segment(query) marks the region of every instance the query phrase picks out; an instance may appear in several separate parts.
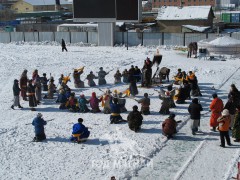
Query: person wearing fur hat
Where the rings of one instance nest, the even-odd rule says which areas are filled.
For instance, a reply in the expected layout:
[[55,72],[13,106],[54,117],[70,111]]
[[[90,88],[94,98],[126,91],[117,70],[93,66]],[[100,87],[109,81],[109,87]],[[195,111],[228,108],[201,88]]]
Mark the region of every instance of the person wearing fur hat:
[[50,82],[48,86],[48,94],[44,96],[44,99],[53,99],[54,98],[53,95],[54,97],[54,92],[56,92],[56,87],[54,83],[54,79],[50,79]]
[[104,68],[102,67],[99,68],[100,71],[98,73],[98,85],[105,85],[107,83],[105,77],[108,73],[102,69]]
[[221,145],[219,146],[224,147],[225,147],[225,138],[226,140],[228,145],[231,146],[230,138],[229,136],[229,132],[230,120],[231,122],[229,111],[226,109],[225,108],[222,112],[221,116],[217,119],[217,121],[219,124],[219,129],[220,135]]
[[70,139],[70,140],[78,143],[85,142],[88,138],[90,134],[90,132],[87,127],[86,127],[81,123],[83,123],[83,119],[81,118],[79,118],[78,121],[78,123],[74,124],[72,130],[72,135]]
[[136,101],[139,103],[141,103],[141,113],[145,115],[149,115],[150,113],[150,98],[148,97],[148,93],[144,93],[144,98],[143,98],[139,100]]
[[27,101],[27,85],[28,81],[27,72],[29,72],[25,69],[22,74],[20,78],[20,83],[21,95],[24,101]]
[[101,95],[100,101],[102,102],[103,112],[105,114],[110,114],[111,113],[110,104],[111,96],[111,92],[108,88],[108,91],[107,89],[105,93],[102,97]]
[[216,131],[216,128],[218,125],[217,119],[221,116],[221,113],[223,109],[224,105],[223,106],[223,101],[219,98],[218,97],[216,93],[215,93],[212,95],[213,99],[210,105],[210,109],[212,113],[211,114],[210,123],[210,127],[212,127],[212,130],[215,131]]
[[29,80],[28,83],[27,89],[27,93],[29,100],[29,107],[31,107],[31,111],[36,111],[35,107],[37,106],[37,101],[35,95],[35,87],[32,83],[32,80]]
[[239,104],[236,109],[234,120],[232,133],[232,137],[236,139],[233,141],[237,142],[240,142],[240,104]]
[[91,87],[96,86],[96,84],[93,79],[97,79],[98,77],[95,76],[91,70],[90,74],[88,74],[86,78],[88,81],[88,85]]
[[114,83],[114,84],[118,84],[121,83],[121,79],[122,75],[118,69],[117,71],[114,75],[114,80],[115,78]]
[[190,115],[190,119],[192,120],[189,121],[193,136],[194,135],[195,135],[198,130],[199,124],[200,126],[201,111],[203,111],[202,105],[198,103],[200,102],[199,101],[198,98],[194,98],[188,108],[188,111]]
[[176,126],[177,128],[177,123],[175,119],[175,114],[170,114],[168,118],[162,123],[162,131],[165,136],[167,136],[168,139],[173,138],[173,135],[177,133]]
[[99,100],[96,96],[96,93],[94,92],[92,92],[92,95],[89,101],[90,105],[91,109],[92,108],[91,112],[93,113],[97,113],[102,111],[99,109],[99,103],[101,102],[100,99]]
[[39,142],[46,139],[46,136],[44,131],[44,127],[47,123],[43,118],[41,113],[38,113],[36,117],[33,119],[32,124],[34,126],[35,130],[35,136],[33,140],[33,141],[38,142]]
[[14,106],[18,106],[18,108],[22,108],[22,106],[20,104],[19,94],[21,90],[19,87],[18,80],[16,79],[14,80],[13,89],[14,101],[12,106],[11,107],[13,110],[14,108]]
[[127,119],[129,128],[134,131],[137,132],[140,130],[142,123],[143,117],[139,111],[138,110],[138,106],[134,105],[132,109],[133,109],[133,111],[129,113]]
[[81,94],[78,100],[79,104],[80,112],[82,113],[86,113],[90,111],[88,107],[87,108],[87,104],[90,102],[85,98],[85,95],[83,94]]

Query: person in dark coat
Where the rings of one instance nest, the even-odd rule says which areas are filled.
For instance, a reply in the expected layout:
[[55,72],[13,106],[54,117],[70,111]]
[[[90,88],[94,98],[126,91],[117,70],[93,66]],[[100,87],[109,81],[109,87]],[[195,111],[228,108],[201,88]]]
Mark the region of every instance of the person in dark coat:
[[118,99],[116,98],[113,99],[113,101],[111,97],[110,104],[111,112],[110,119],[110,123],[112,124],[116,124],[124,121],[121,116],[120,113],[121,113],[120,109],[120,105],[118,103]]
[[160,99],[162,100],[161,107],[159,112],[160,114],[164,114],[165,115],[170,114],[170,110],[169,112],[170,106],[170,100],[171,102],[170,93],[168,92],[164,92],[160,87],[159,98]]
[[230,116],[231,119],[230,126],[229,130],[232,130],[234,121],[234,116],[236,111],[236,107],[234,101],[233,103],[233,99],[234,98],[230,97],[225,105],[223,109],[228,109]]
[[164,93],[169,94],[170,98],[170,108],[175,108],[176,106],[175,101],[174,103],[175,89],[174,90],[172,85],[168,85],[167,87],[167,91]]
[[37,109],[33,108],[37,106],[37,101],[35,95],[35,87],[32,83],[32,80],[29,80],[27,89],[29,100],[29,107],[31,107],[31,111],[37,111],[35,110]]
[[177,98],[176,103],[177,104],[184,104],[186,99],[185,92],[184,91],[184,87],[183,89],[180,85],[180,89],[179,87],[178,92],[175,96]]
[[136,78],[135,80],[134,76],[130,76],[129,79],[130,84],[129,87],[130,93],[133,97],[134,96],[138,94],[138,91],[136,83]]
[[42,115],[43,114],[39,113],[38,112],[37,117],[34,118],[32,124],[34,126],[35,130],[35,136],[33,140],[33,141],[38,142],[39,142],[46,139],[46,136],[44,130],[44,125],[48,124],[47,123],[42,117]]
[[141,75],[142,77],[141,72],[141,70],[137,67],[139,66],[135,66],[135,72],[134,76],[135,76],[137,82],[140,82],[141,80]]
[[48,84],[49,79],[47,79],[46,74],[47,73],[43,73],[43,77],[41,77],[41,80],[43,91],[48,91],[48,87],[47,82]]
[[105,77],[108,73],[102,69],[104,68],[102,67],[98,68],[101,70],[98,72],[98,85],[105,85],[107,83]]
[[62,52],[64,52],[65,49],[66,53],[68,51],[66,47],[66,44],[63,38],[61,44],[62,48]]
[[177,122],[175,120],[175,114],[170,114],[168,118],[162,123],[162,131],[165,136],[167,136],[168,139],[173,138],[173,135],[177,133],[176,126],[177,128]]
[[115,78],[114,83],[114,84],[118,84],[121,83],[121,79],[122,75],[118,69],[117,71],[114,75],[114,80]]
[[124,83],[128,83],[129,82],[128,79],[129,74],[127,69],[125,69],[122,73],[123,81]]
[[90,132],[87,127],[86,127],[82,124],[83,120],[82,118],[79,118],[78,121],[79,122],[73,125],[72,135],[70,139],[70,140],[78,143],[85,142],[89,136],[90,134]]
[[143,98],[139,100],[136,101],[139,103],[141,103],[141,113],[145,115],[149,115],[150,113],[150,98],[148,97],[148,93],[144,93],[144,98]]
[[199,105],[198,98],[194,98],[188,108],[188,112],[190,113],[190,119],[192,119],[188,122],[190,122],[190,126],[192,131],[192,134],[195,135],[198,130],[198,128],[200,125],[201,111],[203,111],[203,109],[201,105],[200,103]]
[[118,103],[120,106],[120,112],[122,113],[127,111],[126,106],[125,108],[126,100],[123,96],[123,93],[121,92],[119,92],[117,99],[118,99]]
[[140,130],[142,123],[143,117],[139,111],[138,110],[138,106],[134,105],[133,107],[133,111],[129,113],[129,114],[127,118],[129,128],[134,131],[137,132]]
[[233,124],[232,137],[235,138],[234,142],[240,142],[240,104],[239,104],[236,109],[237,109],[235,113],[234,122]]
[[163,79],[167,79],[167,82],[169,82],[169,79],[170,69],[166,67],[162,67],[160,70],[159,74],[160,82],[161,84]]
[[64,90],[62,88],[59,92],[58,99],[57,97],[56,103],[60,102],[58,103],[60,103],[59,109],[64,109],[67,107],[65,106],[68,99],[67,98]]
[[192,44],[193,48],[193,54],[195,55],[194,58],[197,58],[197,54],[198,46],[197,42],[193,42]]
[[190,84],[191,90],[191,95],[194,96],[202,96],[201,91],[200,93],[200,89],[198,85],[198,81],[196,76],[195,75],[192,71],[189,71],[189,76],[188,74],[187,78]]
[[74,80],[74,84],[75,88],[84,88],[84,83],[85,82],[81,81],[80,77],[83,72],[83,69],[77,70],[79,69],[74,69],[73,76]]
[[236,108],[240,103],[240,93],[238,89],[236,88],[235,84],[231,84],[231,88],[229,94],[228,93],[228,98],[232,97],[233,98],[233,102],[235,105]]
[[88,85],[91,87],[96,86],[96,84],[93,79],[97,79],[97,78],[93,73],[91,70],[90,74],[88,74],[86,78],[88,81]]
[[21,95],[24,101],[27,101],[27,85],[28,81],[27,72],[29,72],[25,69],[22,74],[20,78],[20,83]]
[[11,107],[13,110],[14,108],[14,106],[18,106],[18,108],[22,108],[22,106],[20,104],[19,94],[21,90],[19,87],[18,80],[16,79],[14,80],[13,89],[14,101],[12,106]]
[[188,51],[187,58],[191,58],[191,57],[193,50],[193,42],[190,42],[188,46]]

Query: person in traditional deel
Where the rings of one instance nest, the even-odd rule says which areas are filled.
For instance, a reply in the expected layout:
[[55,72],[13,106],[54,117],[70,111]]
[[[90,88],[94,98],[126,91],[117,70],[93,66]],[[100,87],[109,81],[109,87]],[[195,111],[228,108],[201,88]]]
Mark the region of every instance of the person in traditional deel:
[[98,68],[101,70],[98,72],[98,85],[105,85],[107,83],[105,77],[108,73],[102,69],[104,68],[102,67]]
[[145,115],[149,115],[150,113],[150,98],[148,97],[148,93],[144,93],[144,97],[141,99],[136,101],[139,103],[141,103],[141,113]]
[[21,95],[24,101],[27,101],[27,85],[28,81],[27,72],[29,72],[25,69],[22,74],[20,78],[20,83]]
[[28,83],[27,89],[27,93],[29,100],[29,106],[31,109],[31,111],[36,111],[35,107],[37,107],[37,102],[35,94],[35,87],[32,83],[32,80],[29,80]]
[[100,99],[99,100],[96,96],[96,93],[94,92],[92,92],[92,95],[89,101],[90,105],[91,109],[92,108],[91,112],[93,113],[97,113],[102,111],[99,109],[99,103],[101,102]]
[[114,84],[118,84],[121,83],[121,79],[122,75],[118,69],[117,71],[114,75]]
[[24,108],[20,105],[20,101],[19,94],[21,90],[19,87],[18,81],[19,82],[16,78],[14,81],[13,88],[13,92],[14,98],[13,102],[14,101],[12,106],[11,107],[13,110],[15,105],[16,106],[19,108]]
[[138,110],[138,106],[134,105],[132,109],[133,109],[133,111],[129,113],[127,119],[129,128],[134,131],[137,132],[141,129],[141,128],[143,117],[139,111]]
[[216,128],[218,125],[217,119],[221,116],[221,113],[224,107],[223,102],[220,98],[219,99],[216,93],[215,93],[212,95],[213,99],[210,105],[211,114],[210,123],[210,127],[212,127],[212,130],[215,131],[216,131]]
[[90,132],[87,127],[86,128],[84,124],[83,126],[83,120],[82,118],[78,118],[78,123],[74,124],[72,130],[72,135],[70,139],[70,140],[78,143],[85,142],[88,138],[90,136]]
[[42,141],[46,139],[46,136],[44,130],[44,126],[48,123],[42,118],[42,114],[40,113],[38,113],[36,117],[33,119],[32,124],[34,126],[35,132],[35,136],[33,140],[34,142],[38,142]]
[[91,70],[90,74],[88,74],[86,78],[88,81],[88,85],[91,87],[96,86],[96,84],[93,79],[97,79],[97,78],[93,73]]
[[165,120],[162,124],[162,129],[163,135],[165,135],[168,139],[173,138],[173,135],[177,133],[176,126],[177,128],[177,123],[175,119],[175,114],[170,114],[168,118],[166,119]]

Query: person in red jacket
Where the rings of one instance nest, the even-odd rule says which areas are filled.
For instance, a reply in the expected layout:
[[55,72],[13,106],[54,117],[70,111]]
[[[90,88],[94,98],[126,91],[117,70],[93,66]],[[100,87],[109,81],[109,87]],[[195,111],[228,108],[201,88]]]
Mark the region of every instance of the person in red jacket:
[[210,122],[210,127],[212,127],[212,130],[215,131],[216,131],[216,128],[218,125],[217,119],[221,116],[221,113],[224,107],[223,102],[220,98],[219,99],[216,93],[215,93],[212,95],[213,99],[210,105],[210,109],[212,113],[211,115]]
[[170,115],[162,124],[162,130],[164,135],[167,136],[168,139],[173,138],[173,135],[178,132],[176,131],[177,123],[174,118],[175,118],[175,114],[170,114]]
[[229,134],[229,128],[231,119],[230,116],[229,111],[226,109],[224,109],[221,116],[217,119],[217,121],[219,124],[219,129],[220,135],[221,145],[219,146],[224,147],[225,147],[225,139],[223,138],[226,138],[227,143],[230,147],[231,145]]

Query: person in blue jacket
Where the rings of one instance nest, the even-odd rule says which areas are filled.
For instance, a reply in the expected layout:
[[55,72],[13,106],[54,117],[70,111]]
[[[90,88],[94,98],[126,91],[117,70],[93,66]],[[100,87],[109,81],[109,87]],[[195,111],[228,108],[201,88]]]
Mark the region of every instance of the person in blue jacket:
[[79,122],[73,125],[72,138],[71,136],[70,140],[78,143],[85,142],[89,136],[90,134],[90,132],[87,127],[86,127],[82,124],[83,120],[82,118],[79,118],[78,121]]
[[34,126],[35,130],[35,136],[33,140],[33,141],[38,142],[39,142],[46,139],[46,136],[44,130],[44,125],[48,124],[47,123],[42,117],[42,115],[43,114],[39,113],[38,112],[37,117],[34,118],[32,124]]
[[125,120],[123,120],[120,114],[121,112],[121,106],[118,102],[118,99],[116,98],[113,99],[113,103],[112,100],[112,99],[111,97],[110,104],[111,113],[110,118],[111,124],[115,124],[121,122],[128,122]]

